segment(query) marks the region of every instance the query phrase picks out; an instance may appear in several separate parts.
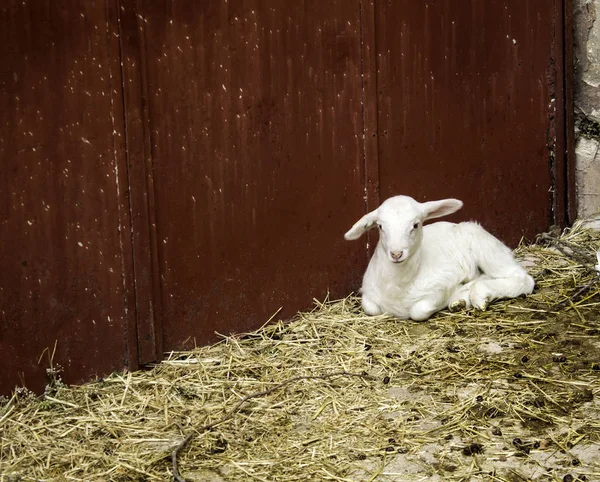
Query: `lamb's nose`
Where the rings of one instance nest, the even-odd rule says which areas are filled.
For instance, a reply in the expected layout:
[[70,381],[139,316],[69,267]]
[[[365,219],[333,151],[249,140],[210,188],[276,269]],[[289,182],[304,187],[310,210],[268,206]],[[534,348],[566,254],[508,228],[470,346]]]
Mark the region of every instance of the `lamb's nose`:
[[403,253],[403,251],[398,251],[400,252],[390,252],[391,257],[395,260],[398,261],[402,257]]

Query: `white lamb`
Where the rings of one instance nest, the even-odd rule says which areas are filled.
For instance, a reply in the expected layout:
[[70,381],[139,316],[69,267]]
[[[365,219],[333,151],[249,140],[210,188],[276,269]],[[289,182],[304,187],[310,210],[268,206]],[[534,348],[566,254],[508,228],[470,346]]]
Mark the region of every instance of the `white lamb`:
[[508,247],[473,221],[460,223],[438,222],[423,227],[423,221],[448,215],[460,209],[464,203],[458,199],[449,199],[420,203],[407,196],[395,196],[387,200],[376,210],[363,216],[345,235],[346,240],[355,240],[372,227],[379,226],[380,239],[364,276],[361,290],[363,310],[370,315],[388,313],[403,319],[426,320],[434,313],[447,307],[451,310],[471,308],[486,310],[489,303],[496,299],[517,297],[523,294],[531,294],[535,285],[534,280],[516,260]]

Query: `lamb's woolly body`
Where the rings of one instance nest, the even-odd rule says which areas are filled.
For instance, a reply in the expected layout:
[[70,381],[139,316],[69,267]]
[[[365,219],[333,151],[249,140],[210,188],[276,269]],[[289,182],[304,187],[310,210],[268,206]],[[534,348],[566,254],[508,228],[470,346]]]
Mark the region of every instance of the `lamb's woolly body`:
[[[415,206],[426,206],[404,196],[398,196],[383,204],[378,210],[368,214],[347,233],[346,238],[353,239],[360,235],[357,231],[369,229],[371,220],[387,219],[389,224],[391,209],[393,240],[386,239],[388,249],[380,239],[363,279],[362,292],[363,308],[367,314],[389,313],[401,318],[426,319],[435,312],[445,308],[468,308],[473,306],[479,309],[486,309],[489,302],[501,298],[509,298],[531,293],[534,287],[534,281],[514,258],[510,249],[476,223],[468,222],[458,224],[439,222],[415,229],[412,234],[396,228],[415,222]],[[392,244],[398,252],[401,246],[408,255],[404,262],[398,263],[391,262],[388,250]],[[448,209],[452,212],[460,208],[456,200],[451,200],[456,204]],[[428,219],[427,211],[421,219]],[[406,214],[400,208],[406,206]]]
[[380,244],[376,250],[364,276],[361,294],[380,307],[381,311],[390,313],[401,318],[408,318],[413,305],[425,297],[431,297],[446,301],[458,285],[475,279],[480,273],[475,263],[460,247],[465,241],[464,237],[465,225],[442,222],[424,226],[422,247],[403,264],[395,264],[388,262],[387,257]]

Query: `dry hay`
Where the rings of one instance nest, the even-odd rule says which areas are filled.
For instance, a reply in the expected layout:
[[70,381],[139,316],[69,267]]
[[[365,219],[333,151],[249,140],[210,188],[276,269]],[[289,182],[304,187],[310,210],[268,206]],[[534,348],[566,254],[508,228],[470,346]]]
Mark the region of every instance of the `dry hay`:
[[459,481],[600,480],[600,430],[598,317],[600,305],[598,274],[592,270],[600,235],[579,225],[559,238],[547,233],[539,239],[543,245],[519,248],[518,255],[536,263],[528,268],[537,281],[537,291],[528,298],[496,303],[486,312],[441,313],[424,323],[362,315],[357,298],[318,304],[314,311],[298,315],[291,323],[278,322],[243,337],[227,337],[217,345],[174,354],[151,370],[120,374],[80,387],[67,388],[54,376],[46,394],[36,400],[19,391],[0,407],[0,481],[100,480],[127,481],[173,480],[172,452],[179,446],[176,458],[182,479],[190,481],[395,480]]

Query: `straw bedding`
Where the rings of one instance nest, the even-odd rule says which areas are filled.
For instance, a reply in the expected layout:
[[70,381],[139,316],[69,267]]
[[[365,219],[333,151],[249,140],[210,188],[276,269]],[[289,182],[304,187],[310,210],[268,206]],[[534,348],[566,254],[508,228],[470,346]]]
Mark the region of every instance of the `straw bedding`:
[[600,288],[593,267],[600,234],[578,224],[564,235],[543,234],[535,245],[517,249],[537,282],[536,292],[529,297],[494,303],[487,312],[443,312],[423,323],[363,315],[358,297],[318,303],[311,313],[301,313],[292,321],[271,323],[256,332],[236,337],[225,337],[220,343],[188,352],[171,353],[165,361],[145,371],[117,374],[80,387],[65,387],[60,380],[60,366],[49,370],[49,385],[44,396],[36,397],[22,389],[0,403],[0,482],[78,480],[144,481],[159,480],[217,481],[291,481],[295,480],[394,481],[430,480],[451,481],[600,480],[600,359],[599,340]]

